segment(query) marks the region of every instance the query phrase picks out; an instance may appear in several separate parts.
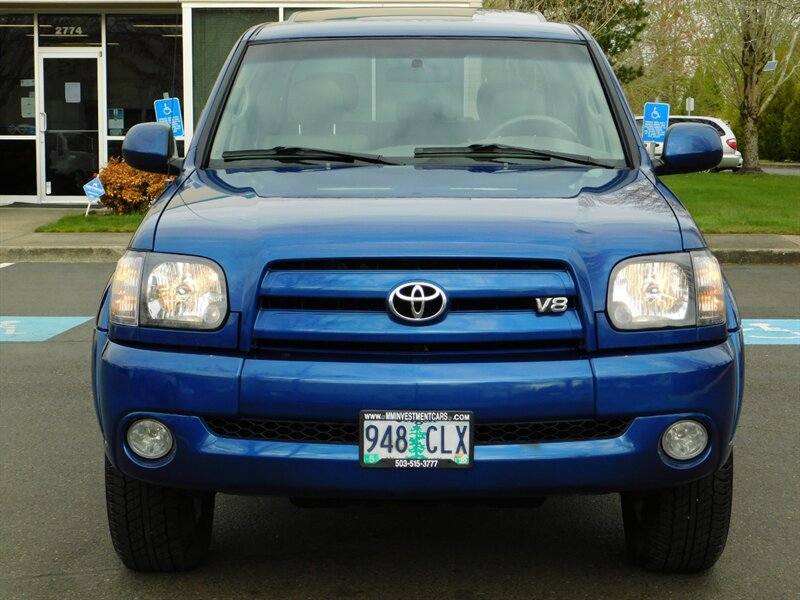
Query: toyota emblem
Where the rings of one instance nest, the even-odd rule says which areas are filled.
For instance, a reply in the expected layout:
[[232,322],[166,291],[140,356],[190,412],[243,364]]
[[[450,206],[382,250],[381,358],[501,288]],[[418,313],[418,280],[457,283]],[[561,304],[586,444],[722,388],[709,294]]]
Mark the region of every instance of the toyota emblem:
[[400,320],[407,323],[418,324],[429,322],[435,320],[443,314],[447,307],[447,298],[444,291],[440,287],[427,282],[415,281],[401,284],[392,289],[388,297],[388,306],[392,314]]

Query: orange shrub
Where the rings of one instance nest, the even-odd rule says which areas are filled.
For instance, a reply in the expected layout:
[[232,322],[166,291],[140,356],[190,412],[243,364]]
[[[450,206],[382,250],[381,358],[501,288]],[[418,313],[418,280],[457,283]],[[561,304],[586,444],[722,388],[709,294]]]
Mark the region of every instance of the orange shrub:
[[99,177],[105,190],[105,194],[101,199],[103,205],[113,210],[115,214],[143,213],[147,211],[152,203],[159,197],[166,185],[168,178],[164,175],[145,172],[132,168],[121,158],[111,158],[105,167],[100,170]]

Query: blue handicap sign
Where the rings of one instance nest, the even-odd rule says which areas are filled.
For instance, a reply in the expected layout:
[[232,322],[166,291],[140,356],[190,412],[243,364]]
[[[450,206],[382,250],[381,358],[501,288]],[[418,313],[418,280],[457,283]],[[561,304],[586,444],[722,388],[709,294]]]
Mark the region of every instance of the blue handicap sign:
[[646,103],[644,108],[642,138],[645,143],[650,142],[663,143],[667,132],[670,107],[669,103]]
[[90,201],[96,200],[105,194],[105,190],[98,176],[94,178],[83,186],[84,193]]
[[742,319],[742,328],[745,344],[752,345],[800,345],[800,319]]
[[167,98],[154,101],[154,104],[157,122],[166,124],[171,127],[175,137],[182,136],[184,132],[179,98]]

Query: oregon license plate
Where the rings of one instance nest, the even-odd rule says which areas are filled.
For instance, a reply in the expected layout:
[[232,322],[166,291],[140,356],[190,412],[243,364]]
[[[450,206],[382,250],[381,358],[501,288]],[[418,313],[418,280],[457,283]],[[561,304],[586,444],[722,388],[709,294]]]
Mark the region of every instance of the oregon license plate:
[[473,414],[468,411],[376,411],[360,412],[360,441],[359,446],[360,464],[364,467],[426,469],[453,468],[470,468],[473,461]]

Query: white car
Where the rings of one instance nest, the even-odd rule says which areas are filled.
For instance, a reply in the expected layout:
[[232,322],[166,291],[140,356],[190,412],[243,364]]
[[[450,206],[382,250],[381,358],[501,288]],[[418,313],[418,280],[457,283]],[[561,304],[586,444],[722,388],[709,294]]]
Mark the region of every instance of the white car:
[[[717,131],[721,138],[723,151],[723,156],[721,161],[715,171],[730,169],[737,172],[741,167],[743,162],[741,153],[737,149],[737,143],[736,138],[728,123],[718,118],[705,116],[671,115],[669,118],[669,126],[679,123],[692,122],[700,123],[710,125]],[[642,128],[643,118],[639,115],[636,119],[640,135],[642,132]],[[660,156],[661,152],[662,144],[656,143],[655,156]]]

